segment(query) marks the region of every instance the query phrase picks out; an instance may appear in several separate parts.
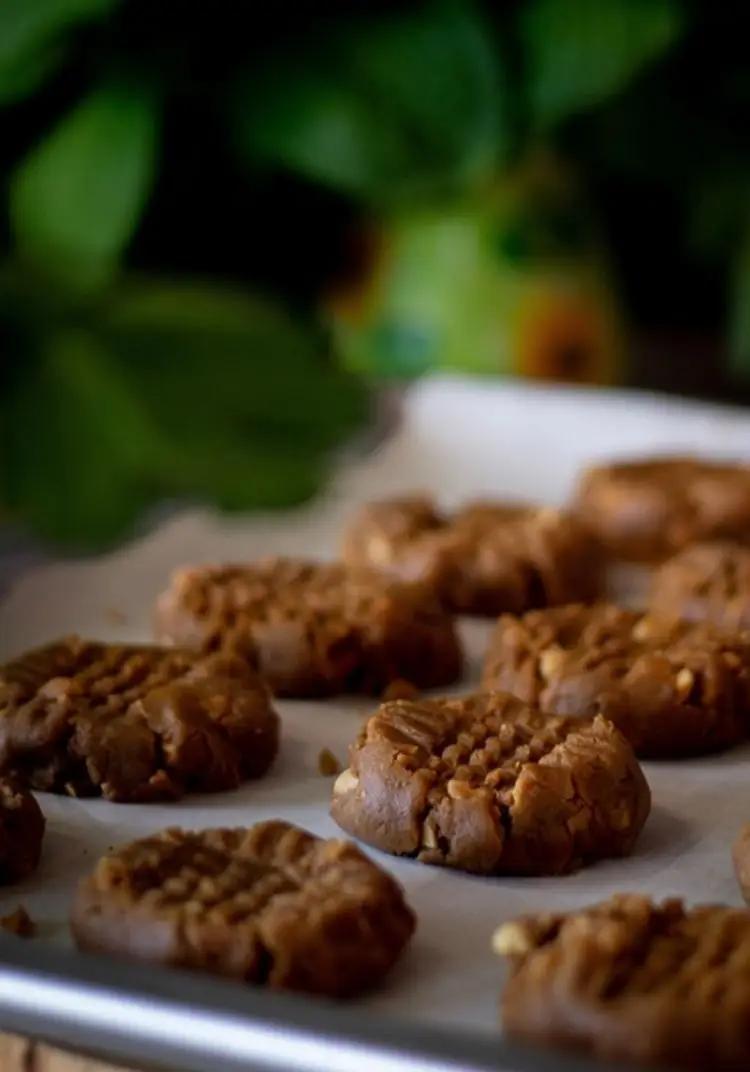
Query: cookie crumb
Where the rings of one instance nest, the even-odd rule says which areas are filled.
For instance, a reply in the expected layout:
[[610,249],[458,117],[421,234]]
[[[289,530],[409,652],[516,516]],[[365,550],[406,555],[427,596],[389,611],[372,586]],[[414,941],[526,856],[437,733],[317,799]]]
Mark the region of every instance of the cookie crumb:
[[382,694],[382,698],[384,702],[399,700],[413,700],[418,699],[420,693],[418,688],[411,682],[403,678],[399,678],[391,682]]
[[107,607],[104,611],[104,616],[108,623],[115,625],[121,625],[127,623],[128,619],[126,614],[118,608],[114,607]]
[[318,759],[318,770],[321,775],[327,777],[337,775],[341,770],[341,764],[334,754],[328,748],[324,748],[319,752]]
[[6,931],[19,937],[26,938],[32,938],[36,933],[36,925],[24,907],[20,904],[13,912],[6,916],[0,918],[0,927]]

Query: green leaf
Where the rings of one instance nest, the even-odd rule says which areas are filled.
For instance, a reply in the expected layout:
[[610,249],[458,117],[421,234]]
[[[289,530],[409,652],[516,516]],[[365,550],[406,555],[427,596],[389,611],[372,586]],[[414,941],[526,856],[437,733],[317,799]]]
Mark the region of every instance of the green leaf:
[[[305,500],[317,490],[336,446],[366,414],[366,398],[360,382],[329,364],[319,336],[265,300],[194,283],[133,282],[87,303],[48,304],[45,293],[37,297],[38,317],[32,315],[30,290],[24,278],[0,276],[0,343],[19,358],[7,369],[0,365],[0,503],[47,538],[72,546],[95,547],[131,532],[134,520],[148,504],[163,498],[206,501],[231,510],[288,506]],[[15,325],[13,310],[22,304],[21,322]]]
[[14,101],[36,89],[57,66],[64,53],[64,41],[67,32],[78,23],[103,17],[118,4],[120,0],[3,0],[0,4],[0,106]]
[[153,179],[158,116],[155,96],[142,86],[108,83],[90,94],[28,155],[13,176],[10,194],[11,224],[20,253],[46,273],[68,283],[89,285],[102,281],[116,266],[137,225]]
[[208,497],[227,508],[288,505],[308,497],[316,488],[330,450],[359,424],[366,413],[366,398],[360,382],[329,363],[316,335],[294,323],[282,310],[266,300],[195,283],[156,284],[151,281],[122,290],[105,313],[102,330],[134,393],[141,399],[168,445],[160,457],[160,470],[169,489],[193,496]]
[[528,99],[532,125],[545,128],[599,104],[623,90],[640,71],[668,50],[680,35],[685,24],[684,9],[679,0],[531,0],[521,8],[520,29],[525,58]]
[[[292,433],[294,439],[323,447],[333,444],[364,417],[364,396],[361,385],[328,362],[318,340],[268,300],[194,283],[168,284],[146,283],[123,289],[108,309],[103,321],[109,346],[120,358],[126,375],[133,379],[139,393],[168,426],[171,435],[183,439],[186,452],[203,435],[233,437],[261,429],[270,435]],[[193,399],[200,400],[200,422],[196,425]],[[169,391],[168,406],[164,399],[165,384]]]
[[4,399],[3,421],[4,495],[7,505],[43,537],[62,542],[94,546],[122,535],[148,500],[145,460],[155,447],[155,432],[148,419],[117,375],[117,371],[90,333],[69,331],[51,335],[45,339],[37,356],[27,360],[26,375],[19,379],[12,397]]
[[279,165],[358,197],[381,202],[445,187],[454,188],[488,176],[507,147],[508,125],[503,106],[501,57],[496,54],[488,28],[472,4],[444,0],[413,10],[371,18],[358,17],[338,24],[321,43],[318,34],[307,52],[276,60],[263,71],[253,73],[238,87],[235,120],[237,142],[246,159]]

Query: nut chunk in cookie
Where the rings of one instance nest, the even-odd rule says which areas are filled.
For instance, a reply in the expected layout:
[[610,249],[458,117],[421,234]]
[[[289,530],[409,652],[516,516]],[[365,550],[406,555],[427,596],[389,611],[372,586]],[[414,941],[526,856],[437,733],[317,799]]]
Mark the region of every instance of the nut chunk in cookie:
[[566,716],[601,714],[617,726],[641,756],[665,758],[710,753],[736,744],[747,737],[750,726],[750,639],[721,632],[709,626],[652,617],[607,604],[591,606],[574,605],[500,618],[486,657],[482,684],[489,689],[504,689],[546,711]]
[[193,832],[170,829],[110,852],[78,887],[70,922],[77,945],[84,949],[193,969],[265,985],[346,997],[375,986],[396,961],[414,931],[415,919],[398,884],[349,842],[321,839],[282,821],[268,821],[246,829],[217,829]]
[[629,854],[650,810],[650,791],[630,746],[612,724],[599,717],[591,721],[548,716],[506,694],[490,693],[458,699],[386,703],[369,719],[351,751],[351,766],[336,780],[331,815],[343,829],[381,850],[482,874],[550,874],[566,872],[588,861]]
[[574,511],[616,558],[637,561],[656,561],[690,544],[703,540],[726,537],[750,540],[750,466],[688,457],[663,457],[654,459],[628,461],[593,467],[582,475],[574,500]]
[[339,564],[277,558],[248,565],[185,568],[177,571],[157,603],[156,626],[159,639],[205,650],[224,649],[241,655],[262,672],[276,694],[295,697],[322,696],[345,692],[380,693],[391,681],[404,679],[421,688],[448,685],[460,675],[462,656],[453,621],[423,585],[393,582],[372,570],[349,568]]
[[581,523],[558,510],[500,502],[472,502],[451,515],[442,515],[429,498],[415,497],[370,503],[353,520],[344,539],[344,558],[351,563],[375,567],[392,576],[425,582],[438,596],[446,608],[457,613],[492,615],[507,611],[520,612],[530,608],[596,598],[602,590],[601,560],[597,545]]
[[22,783],[43,790],[78,796],[101,795],[116,802],[175,798],[187,791],[215,791],[234,788],[243,780],[264,774],[278,750],[279,721],[265,684],[243,660],[220,654],[202,656],[181,650],[142,645],[103,644],[70,638],[30,652],[0,668],[0,773],[13,775]]
[[510,974],[501,1003],[503,1027],[508,1034],[519,1039],[587,1052],[602,1060],[627,1060],[652,1066],[726,1072],[750,1068],[750,911],[719,906],[703,906],[689,909],[676,899],[657,904],[642,896],[628,893],[574,913],[530,916],[501,925],[492,941],[496,952],[510,961]]
[[0,778],[0,884],[9,883],[23,879],[36,870],[40,859],[45,828],[44,816],[38,803],[32,794],[18,785],[13,779]]
[[663,563],[654,573],[650,594],[650,607],[654,614],[696,621],[706,621],[726,630],[735,631],[750,630],[750,547],[727,541],[716,541],[688,547]]

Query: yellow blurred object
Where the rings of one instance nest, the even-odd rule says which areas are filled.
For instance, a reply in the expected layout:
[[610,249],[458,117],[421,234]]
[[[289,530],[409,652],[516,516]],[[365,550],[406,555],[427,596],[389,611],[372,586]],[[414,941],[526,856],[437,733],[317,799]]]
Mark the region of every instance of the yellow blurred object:
[[607,295],[574,286],[542,281],[535,285],[530,284],[528,296],[519,303],[514,349],[515,355],[514,371],[526,377],[581,383],[613,383],[622,377],[624,350],[622,335],[614,309],[608,307]]
[[480,373],[515,373],[533,377],[604,383],[616,382],[623,374],[623,327],[616,297],[592,226],[572,178],[549,153],[539,153],[522,168],[471,199],[445,205],[419,207],[364,226],[358,237],[357,268],[323,299],[343,361],[358,372],[405,378],[432,369],[456,369]]

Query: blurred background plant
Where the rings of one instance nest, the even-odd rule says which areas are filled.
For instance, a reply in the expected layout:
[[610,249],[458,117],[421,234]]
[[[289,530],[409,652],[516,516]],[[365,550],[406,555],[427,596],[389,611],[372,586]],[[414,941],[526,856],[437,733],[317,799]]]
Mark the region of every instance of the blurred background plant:
[[4,203],[0,281],[0,507],[45,537],[72,546],[96,546],[127,534],[148,504],[166,498],[209,500],[228,510],[289,505],[313,495],[338,444],[367,418],[369,384],[440,368],[595,382],[632,382],[737,396],[750,376],[750,236],[748,211],[750,76],[744,49],[749,20],[740,7],[687,0],[526,0],[498,5],[439,0],[430,3],[277,5],[262,15],[230,0],[176,7],[164,0],[5,0],[0,6],[0,153]]

